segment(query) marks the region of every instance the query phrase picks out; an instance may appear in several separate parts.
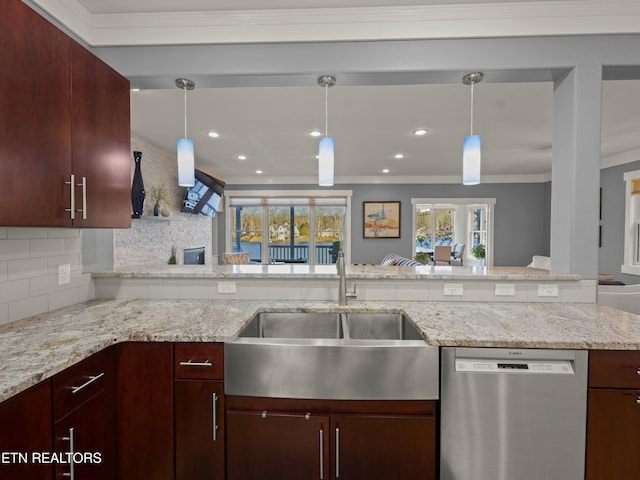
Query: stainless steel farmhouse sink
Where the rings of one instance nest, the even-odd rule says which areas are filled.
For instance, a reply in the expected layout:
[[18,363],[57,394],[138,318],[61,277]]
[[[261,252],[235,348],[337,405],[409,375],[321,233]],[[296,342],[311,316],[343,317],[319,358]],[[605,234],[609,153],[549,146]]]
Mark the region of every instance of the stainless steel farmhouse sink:
[[377,400],[437,399],[439,390],[439,348],[427,344],[412,322],[403,313],[301,312],[260,312],[250,320],[237,339],[225,345],[225,394],[232,395],[290,398]]

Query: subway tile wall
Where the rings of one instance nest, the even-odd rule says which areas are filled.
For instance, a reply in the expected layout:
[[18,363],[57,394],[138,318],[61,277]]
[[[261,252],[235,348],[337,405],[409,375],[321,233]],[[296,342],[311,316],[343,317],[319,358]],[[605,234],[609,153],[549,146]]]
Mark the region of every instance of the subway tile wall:
[[[82,274],[81,255],[81,234],[79,229],[65,228],[34,228],[0,227],[0,325],[88,300],[94,298],[94,289],[90,274]],[[58,286],[58,266],[62,264],[70,264],[71,272],[71,280],[69,284]]]

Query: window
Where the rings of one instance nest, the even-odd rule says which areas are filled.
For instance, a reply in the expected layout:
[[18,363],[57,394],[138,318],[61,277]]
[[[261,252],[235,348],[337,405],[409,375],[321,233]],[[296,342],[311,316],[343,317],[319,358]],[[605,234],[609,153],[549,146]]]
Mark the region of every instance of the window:
[[627,172],[624,175],[626,196],[625,194],[625,221],[624,244],[624,263],[621,267],[621,272],[627,274],[640,275],[640,170]]
[[491,220],[496,199],[452,199],[412,199],[414,227],[414,253],[431,253],[436,245],[451,245],[457,243],[461,243],[466,245],[463,264],[472,264],[476,261],[472,258],[471,249],[478,244],[484,244],[486,249],[485,264],[490,265],[492,254],[492,224]]
[[227,191],[227,224],[227,251],[240,252],[249,252],[252,263],[303,263],[312,265],[336,263],[339,248],[344,247],[346,259],[350,258],[349,243],[349,230],[344,227],[349,225],[351,191],[311,192],[271,192]]

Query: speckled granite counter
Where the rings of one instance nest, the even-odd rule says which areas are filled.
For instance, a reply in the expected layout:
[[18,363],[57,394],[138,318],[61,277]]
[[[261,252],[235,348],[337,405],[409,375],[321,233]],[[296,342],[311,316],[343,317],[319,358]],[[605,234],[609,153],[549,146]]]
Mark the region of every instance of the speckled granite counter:
[[348,307],[339,307],[333,302],[318,302],[247,300],[136,300],[117,299],[88,302],[16,322],[0,328],[0,402],[53,375],[112,344],[127,341],[232,341],[255,312],[260,310],[327,311],[336,309],[362,311],[404,311],[420,328],[429,344],[442,346],[602,349],[640,349],[640,316],[593,304],[557,303],[553,304],[513,303],[383,302],[351,302]]
[[[328,265],[287,264],[273,265],[250,264],[246,265],[158,265],[143,267],[134,267],[112,272],[99,272],[91,274],[95,278],[239,278],[287,278],[334,278],[336,274],[336,266],[332,264]],[[580,275],[570,274],[552,274],[546,270],[523,267],[429,266],[413,267],[385,266],[375,265],[347,265],[346,276],[350,279],[410,279],[457,280],[520,281],[524,280],[539,281],[574,281],[582,279]]]

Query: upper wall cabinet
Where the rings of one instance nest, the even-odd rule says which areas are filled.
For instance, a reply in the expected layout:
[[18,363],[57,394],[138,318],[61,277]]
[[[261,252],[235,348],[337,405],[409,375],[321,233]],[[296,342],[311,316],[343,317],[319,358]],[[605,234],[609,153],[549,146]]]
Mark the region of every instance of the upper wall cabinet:
[[4,79],[0,86],[0,177],[4,181],[0,192],[0,226],[15,226],[130,227],[130,139],[129,82],[19,0],[7,0],[0,3],[0,70]]

